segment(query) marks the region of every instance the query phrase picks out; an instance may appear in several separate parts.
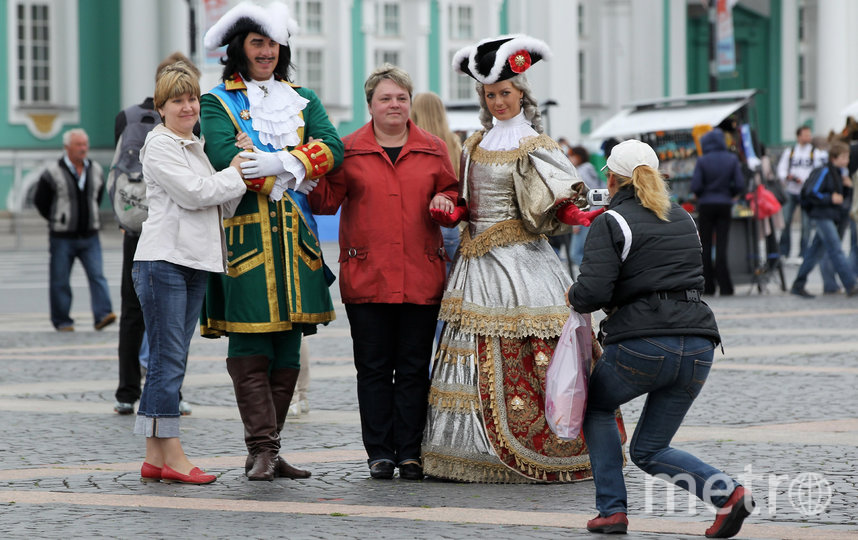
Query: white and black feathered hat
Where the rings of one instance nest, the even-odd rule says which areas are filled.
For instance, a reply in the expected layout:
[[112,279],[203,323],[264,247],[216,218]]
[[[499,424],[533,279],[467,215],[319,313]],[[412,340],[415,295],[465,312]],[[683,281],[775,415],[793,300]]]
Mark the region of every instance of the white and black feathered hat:
[[256,32],[272,39],[281,45],[288,46],[289,38],[298,31],[298,24],[291,16],[288,6],[281,2],[273,2],[265,7],[249,1],[245,1],[237,5],[224,14],[206,33],[204,39],[204,46],[210,50],[226,45],[237,34],[248,32]]
[[551,51],[545,42],[523,34],[515,34],[486,39],[474,45],[462,48],[454,55],[452,64],[455,71],[467,75],[484,84],[491,84],[511,78],[524,72],[541,59],[550,59]]

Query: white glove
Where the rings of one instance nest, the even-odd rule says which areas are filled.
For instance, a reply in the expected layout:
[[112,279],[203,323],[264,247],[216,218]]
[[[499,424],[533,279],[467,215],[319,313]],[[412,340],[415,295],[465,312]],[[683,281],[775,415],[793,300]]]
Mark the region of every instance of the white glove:
[[308,194],[318,185],[319,181],[317,178],[316,180],[310,179],[304,179],[295,189],[295,191],[302,193],[306,195]]
[[258,178],[277,175],[283,173],[285,169],[281,160],[277,153],[266,152],[255,148],[255,152],[242,152],[238,155],[249,160],[240,164],[242,171],[242,175],[246,178]]
[[295,179],[288,173],[277,175],[271,193],[269,194],[269,198],[272,202],[276,202],[281,199],[284,192],[288,189],[293,189],[295,184]]

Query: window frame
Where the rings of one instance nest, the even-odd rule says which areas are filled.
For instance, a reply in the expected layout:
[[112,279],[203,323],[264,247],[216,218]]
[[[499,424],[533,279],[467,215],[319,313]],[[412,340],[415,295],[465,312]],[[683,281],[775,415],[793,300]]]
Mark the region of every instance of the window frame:
[[[10,124],[25,125],[34,136],[40,139],[48,139],[57,134],[64,125],[79,123],[79,71],[78,6],[76,1],[50,0],[7,0],[7,76],[8,116]],[[38,44],[33,32],[32,13],[35,7],[46,7],[44,51],[47,55],[46,59],[33,60],[34,49]],[[34,87],[33,81],[34,71],[40,68],[45,79]],[[43,99],[34,99],[34,88],[42,88],[44,93]],[[23,11],[25,18],[22,22],[19,18],[19,11]],[[25,75],[22,92],[21,72]],[[23,28],[23,40],[19,40],[19,34]]]

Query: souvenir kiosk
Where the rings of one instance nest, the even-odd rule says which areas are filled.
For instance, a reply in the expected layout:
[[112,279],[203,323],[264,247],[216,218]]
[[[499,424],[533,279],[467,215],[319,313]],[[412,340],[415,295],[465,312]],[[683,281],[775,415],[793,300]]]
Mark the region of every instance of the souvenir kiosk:
[[[757,90],[744,90],[706,93],[630,103],[589,135],[598,143],[609,138],[624,139],[637,138],[651,145],[659,157],[661,172],[666,175],[673,198],[696,216],[696,210],[690,194],[691,177],[699,154],[699,137],[713,127],[726,128],[727,146],[738,154],[746,171],[748,167],[743,147],[741,132],[749,133],[751,129],[742,130],[742,126],[752,126],[753,98]],[[759,260],[754,231],[753,214],[743,199],[733,206],[733,223],[731,227],[728,258],[732,280],[738,284],[751,282]],[[736,130],[730,130],[734,120]]]

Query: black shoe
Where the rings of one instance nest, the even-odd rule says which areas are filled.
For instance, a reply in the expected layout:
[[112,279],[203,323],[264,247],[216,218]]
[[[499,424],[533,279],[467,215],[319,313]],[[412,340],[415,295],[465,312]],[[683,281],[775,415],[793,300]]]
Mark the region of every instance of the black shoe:
[[392,479],[395,467],[393,462],[388,460],[380,460],[370,465],[370,473],[372,478],[377,479]]
[[409,460],[399,464],[399,472],[400,478],[408,480],[422,480],[424,477],[423,469],[419,462],[415,460]]
[[792,288],[790,291],[791,294],[805,298],[809,298],[810,299],[815,298],[815,295],[813,295],[808,292],[804,289]]
[[858,283],[856,283],[852,288],[847,291],[847,297],[851,297],[858,296]]

